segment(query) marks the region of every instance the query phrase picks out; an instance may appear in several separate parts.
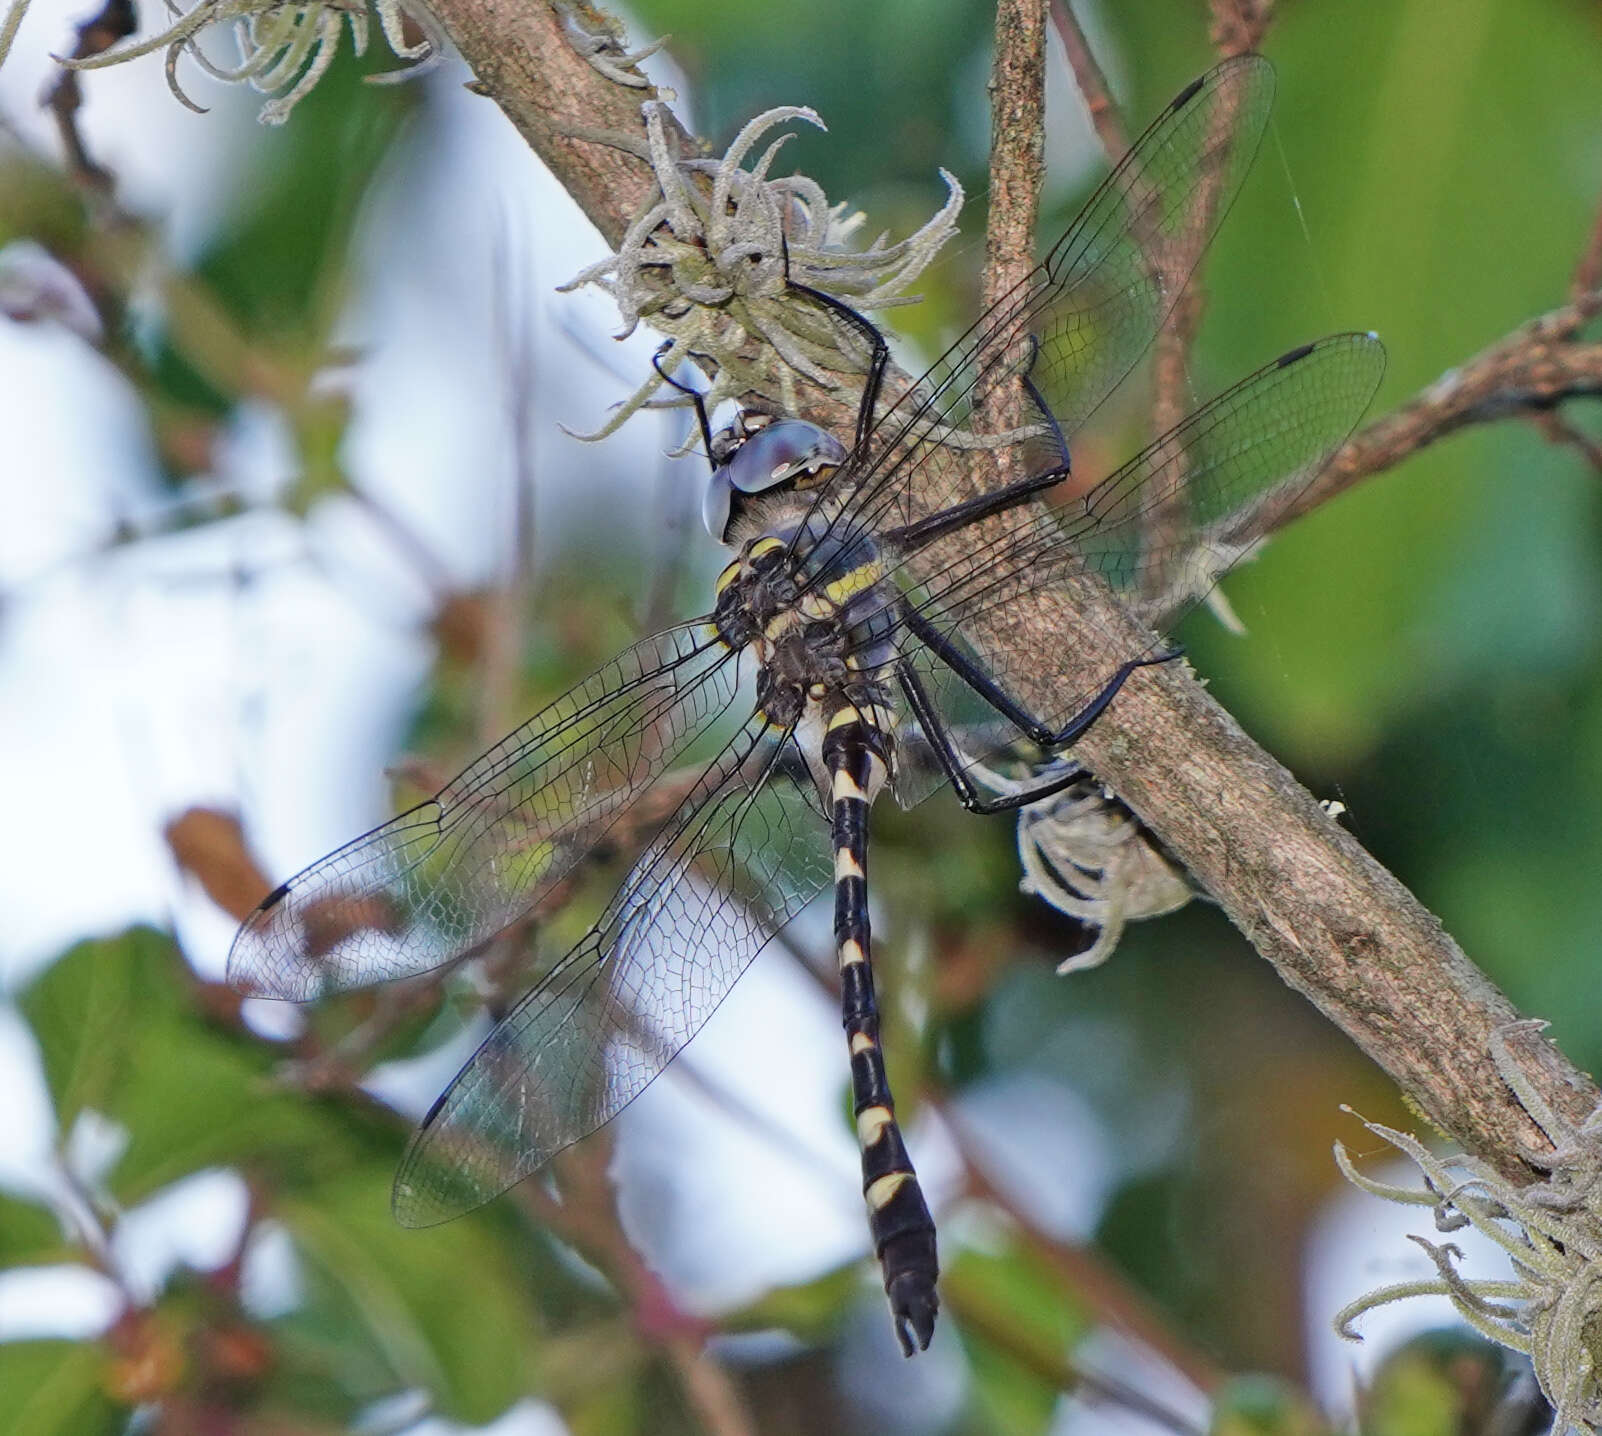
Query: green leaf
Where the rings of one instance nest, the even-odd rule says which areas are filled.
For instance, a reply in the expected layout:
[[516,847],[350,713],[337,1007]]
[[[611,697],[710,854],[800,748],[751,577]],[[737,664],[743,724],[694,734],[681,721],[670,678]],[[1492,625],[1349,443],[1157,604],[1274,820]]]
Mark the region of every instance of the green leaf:
[[1032,1433],[1049,1429],[1058,1396],[1075,1385],[1076,1372],[1069,1355],[1076,1341],[1091,1328],[1088,1319],[1036,1255],[1020,1243],[1011,1243],[998,1254],[962,1249],[942,1280],[946,1302],[957,1322],[973,1366],[976,1398],[988,1412],[987,1430]]
[[112,1190],[124,1203],[138,1201],[176,1180],[208,1167],[266,1165],[287,1182],[315,1180],[381,1149],[389,1160],[399,1151],[400,1129],[360,1112],[318,1103],[273,1082],[279,1056],[264,1043],[206,1022],[196,1011],[183,959],[167,936],[142,927],[116,938],[80,943],[40,977],[20,1003],[35,1033],[63,1129],[86,1107],[103,1113],[127,1128],[131,1143],[109,1178]]
[[1497,1429],[1506,1424],[1507,1409],[1501,1403],[1511,1381],[1525,1368],[1522,1359],[1461,1328],[1442,1328],[1418,1334],[1388,1354],[1363,1395],[1359,1426],[1365,1436],[1457,1436]]
[[983,1414],[983,1431],[1032,1436],[1050,1430],[1057,1404],[1064,1388],[1044,1377],[1038,1368],[1016,1356],[1005,1344],[993,1343],[964,1328],[964,1341],[972,1374],[974,1403]]
[[862,1263],[854,1260],[809,1282],[772,1289],[723,1324],[728,1329],[755,1331],[776,1328],[790,1332],[806,1343],[815,1345],[825,1343],[838,1326],[844,1309],[861,1293]]
[[945,1284],[962,1309],[977,1319],[1003,1322],[1012,1341],[1054,1354],[1050,1359],[1059,1360],[1092,1326],[1064,1284],[1031,1248],[1015,1241],[996,1254],[969,1248],[961,1249],[946,1275]]
[[111,1112],[127,1075],[132,1052],[143,1024],[170,1018],[177,1009],[171,942],[149,928],[137,928],[119,937],[81,942],[48,968],[23,996],[19,1005],[39,1044],[46,1078],[63,1132],[84,1108]]
[[102,1388],[103,1355],[95,1345],[62,1341],[0,1343],[0,1393],[4,1393],[5,1428],[9,1436],[98,1436],[98,1432],[110,1436],[125,1429],[127,1410],[111,1401]]
[[45,1265],[72,1258],[73,1253],[62,1237],[59,1224],[46,1208],[0,1194],[0,1271],[24,1265]]
[[360,1347],[325,1346],[324,1356],[357,1383],[383,1382],[377,1372],[389,1377],[389,1390],[418,1385],[434,1393],[443,1414],[477,1424],[494,1418],[530,1389],[527,1377],[538,1328],[531,1292],[514,1253],[527,1234],[490,1214],[420,1231],[399,1228],[390,1215],[391,1167],[387,1164],[347,1174],[282,1204],[276,1213],[287,1225],[305,1262],[334,1290],[362,1331]]
[[1215,1394],[1210,1436],[1325,1436],[1329,1429],[1306,1395],[1284,1379],[1266,1374],[1249,1374],[1231,1379]]

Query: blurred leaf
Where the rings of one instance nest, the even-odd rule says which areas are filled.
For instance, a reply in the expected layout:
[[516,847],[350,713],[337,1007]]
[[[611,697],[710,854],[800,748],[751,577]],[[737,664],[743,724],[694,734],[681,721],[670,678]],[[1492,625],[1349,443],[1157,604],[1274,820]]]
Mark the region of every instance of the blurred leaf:
[[976,1393],[990,1414],[994,1430],[1009,1432],[1033,1432],[1048,1428],[1059,1395],[1074,1386],[1075,1370],[1068,1354],[1090,1325],[1052,1272],[1021,1242],[1011,1241],[998,1255],[964,1247],[941,1278],[946,1303],[959,1325],[975,1374]]
[[111,1188],[123,1202],[134,1203],[177,1179],[208,1167],[270,1163],[284,1180],[305,1181],[347,1165],[377,1142],[389,1159],[399,1152],[400,1130],[380,1128],[359,1111],[315,1104],[271,1081],[278,1054],[244,1033],[231,1034],[203,1020],[195,1011],[188,970],[167,936],[139,927],[118,938],[90,940],[73,948],[30,987],[19,1004],[35,1030],[63,1129],[87,1106],[125,1125],[131,1142],[111,1175]]
[[59,1223],[45,1207],[0,1194],[0,1271],[23,1265],[45,1265],[72,1258],[72,1251],[62,1237]]
[[129,1412],[109,1399],[101,1385],[105,1359],[97,1345],[52,1341],[0,1343],[0,1387],[6,1409],[5,1428],[9,1436],[111,1436],[125,1430]]
[[573,1402],[564,1404],[563,1414],[572,1436],[612,1436],[616,1433],[638,1431],[655,1433],[663,1429],[654,1422],[660,1413],[646,1407],[636,1382],[615,1382],[610,1387],[592,1390]]
[[237,812],[197,806],[189,808],[164,825],[163,834],[176,863],[199,882],[209,898],[235,921],[242,921],[273,887],[249,849]]
[[[187,277],[194,293],[178,288],[166,316],[172,328],[158,335],[148,361],[159,398],[221,418],[241,398],[261,387],[263,373],[278,370],[274,383],[307,379],[323,364],[331,330],[348,298],[355,228],[366,195],[422,88],[408,85],[372,86],[361,84],[361,67],[345,46],[291,123],[261,135],[234,158],[238,170],[229,187],[237,203]],[[308,439],[320,483],[328,483],[326,418],[337,406],[305,405],[322,416],[295,423],[300,437]]]
[[945,1272],[944,1282],[969,1319],[1002,1320],[1015,1341],[1041,1352],[1056,1352],[1055,1361],[1089,1330],[1090,1322],[1056,1274],[1029,1245],[1019,1240],[1009,1240],[999,1253],[986,1252],[964,1246]]
[[170,941],[150,928],[137,928],[118,938],[88,940],[75,946],[44,972],[18,1003],[39,1044],[44,1070],[63,1133],[85,1107],[111,1113],[124,1090],[127,1068],[142,1026],[154,1021],[168,1022],[177,1010],[175,990],[167,971],[173,954]]
[[1490,1436],[1491,1432],[1515,1436],[1546,1429],[1553,1413],[1540,1398],[1526,1361],[1464,1329],[1451,1327],[1425,1332],[1399,1345],[1385,1357],[1369,1386],[1360,1394],[1359,1427],[1364,1436]]
[[1051,1429],[1055,1410],[1064,1388],[1043,1378],[1037,1368],[1019,1359],[1006,1342],[993,1342],[974,1333],[964,1320],[963,1339],[972,1375],[974,1404],[982,1414],[982,1430],[1007,1436],[1030,1436]]
[[[915,187],[917,203],[939,192],[937,165],[973,172],[984,154],[983,108],[972,116],[975,94],[982,107],[983,57],[993,22],[993,8],[979,0],[895,0],[867,7],[843,0],[764,9],[761,24],[753,24],[750,6],[722,0],[715,4],[652,0],[635,8],[646,31],[674,35],[673,52],[696,78],[698,114],[715,144],[725,142],[756,111],[787,102],[816,107],[835,135],[860,136],[866,142],[853,144],[800,127],[785,160],[822,182],[834,200],[863,204],[868,185]],[[956,131],[970,141],[964,152],[956,155],[944,143]],[[878,204],[871,233],[897,221]]]
[[837,1326],[844,1311],[861,1290],[861,1262],[852,1261],[811,1281],[771,1290],[745,1308],[732,1320],[724,1324],[730,1329],[753,1331],[775,1328],[791,1333],[807,1344],[819,1344],[827,1340]]
[[338,58],[297,112],[296,121],[265,135],[256,152],[260,166],[234,219],[196,267],[239,320],[255,335],[320,335],[336,316],[354,229],[365,196],[404,119],[423,94],[420,87],[404,85],[373,86],[361,83],[361,69],[343,46]]
[[[392,1377],[391,1391],[415,1385],[433,1392],[444,1415],[479,1424],[494,1418],[529,1390],[530,1352],[539,1327],[534,1306],[519,1266],[508,1261],[509,1242],[517,1239],[490,1215],[416,1231],[396,1226],[390,1211],[391,1166],[352,1172],[283,1203],[278,1211],[306,1261],[316,1265],[356,1316],[367,1358]],[[356,1350],[342,1357],[354,1369]]]
[[75,255],[84,240],[86,213],[81,193],[63,180],[61,173],[16,150],[9,149],[0,160],[0,246],[18,238],[31,238],[62,258]]
[[1271,1375],[1251,1374],[1230,1379],[1214,1397],[1210,1436],[1322,1436],[1330,1429],[1306,1395],[1289,1382]]

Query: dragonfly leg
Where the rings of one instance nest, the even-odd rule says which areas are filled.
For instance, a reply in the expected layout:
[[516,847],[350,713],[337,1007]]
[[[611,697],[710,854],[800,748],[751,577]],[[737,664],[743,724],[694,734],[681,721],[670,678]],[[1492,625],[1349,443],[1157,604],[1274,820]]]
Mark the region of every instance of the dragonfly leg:
[[711,463],[713,437],[710,420],[702,393],[693,387],[680,382],[662,368],[661,360],[673,347],[674,341],[670,340],[659,346],[652,359],[652,364],[659,377],[671,387],[692,399],[707,459]]
[[1077,768],[1042,779],[1038,785],[1016,793],[993,797],[983,794],[959,758],[948,730],[936,711],[917,673],[907,664],[899,667],[899,679],[910,709],[920,725],[938,762],[965,809],[978,815],[991,815],[1035,803],[1064,790],[1083,776],[1083,771]]
[[1070,745],[1087,731],[1137,669],[1169,662],[1181,657],[1184,651],[1177,647],[1157,654],[1126,661],[1117,668],[1100,691],[1060,728],[1054,729],[1013,699],[997,682],[944,635],[932,622],[912,609],[903,614],[903,622],[918,639],[978,695],[1017,726],[1022,733],[1043,748],[1058,749]]
[[862,314],[834,297],[819,290],[792,281],[789,286],[794,292],[805,295],[838,316],[861,335],[870,347],[870,358],[859,407],[854,448],[859,451],[863,448],[873,424],[874,413],[889,360],[889,348],[883,334]]
[[846,706],[834,715],[823,743],[823,757],[831,776],[831,820],[835,867],[835,935],[842,994],[842,1017],[850,1053],[855,1120],[861,1148],[863,1187],[870,1227],[898,1339],[906,1356],[929,1346],[938,1310],[936,1231],[897,1121],[879,1038],[879,1019],[871,967],[871,940],[866,888],[867,816],[870,802],[885,780],[884,735],[870,719],[871,710]]
[[910,553],[955,530],[966,527],[983,519],[1019,506],[1047,488],[1053,487],[1070,476],[1068,467],[1064,466],[1039,475],[1015,482],[993,492],[967,500],[906,526],[885,531],[880,540]]

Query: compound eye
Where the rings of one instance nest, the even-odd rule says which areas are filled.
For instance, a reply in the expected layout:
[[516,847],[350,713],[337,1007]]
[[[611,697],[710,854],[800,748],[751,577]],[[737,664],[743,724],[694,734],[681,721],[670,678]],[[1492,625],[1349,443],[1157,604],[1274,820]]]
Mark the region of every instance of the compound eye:
[[726,466],[732,488],[746,494],[760,494],[824,468],[838,466],[847,457],[843,445],[826,431],[804,420],[786,419],[776,421],[754,433],[734,453]]
[[703,495],[703,520],[708,531],[715,540],[721,544],[726,542],[727,532],[732,515],[733,492],[729,466],[725,464],[714,469]]

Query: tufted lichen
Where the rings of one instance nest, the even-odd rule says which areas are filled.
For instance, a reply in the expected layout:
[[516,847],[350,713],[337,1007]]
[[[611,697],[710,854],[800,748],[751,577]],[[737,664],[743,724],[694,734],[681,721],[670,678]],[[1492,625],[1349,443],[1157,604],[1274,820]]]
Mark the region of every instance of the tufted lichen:
[[[342,31],[348,26],[355,54],[364,55],[370,34],[367,0],[314,0],[310,3],[287,3],[283,0],[203,0],[186,11],[175,11],[177,17],[167,29],[148,39],[80,59],[62,58],[59,63],[77,70],[104,68],[165,49],[167,82],[174,96],[190,110],[205,112],[181,89],[176,69],[179,58],[187,52],[206,73],[226,83],[244,83],[272,97],[259,112],[263,124],[280,125],[320,79],[336,56]],[[382,34],[395,56],[410,63],[401,69],[367,77],[381,84],[415,76],[436,63],[442,51],[443,39],[430,16],[408,0],[373,0]],[[212,62],[198,45],[202,31],[232,21],[240,62],[231,66]],[[422,36],[413,44],[405,39],[405,20],[413,19]]]
[[[656,185],[613,255],[579,273],[563,289],[594,283],[613,297],[623,320],[622,338],[643,322],[668,337],[659,367],[669,373],[685,359],[702,359],[713,374],[707,404],[751,393],[765,394],[791,413],[797,408],[797,377],[829,390],[840,390],[862,374],[868,356],[860,337],[818,307],[795,304],[793,285],[812,287],[864,310],[913,301],[903,293],[954,231],[964,192],[953,176],[941,170],[949,192],[945,205],[910,238],[892,245],[884,234],[862,250],[845,247],[863,218],[829,202],[820,185],[805,176],[770,177],[770,170],[788,135],[769,143],[748,169],[745,162],[768,131],[793,119],[825,128],[814,111],[797,105],[771,109],[748,122],[721,158],[680,155],[669,137],[666,107],[652,100],[641,107],[646,139],[641,151],[651,164]],[[589,439],[603,438],[652,401],[665,381],[655,373]]]
[[1598,1379],[1598,1356],[1602,1351],[1602,1107],[1577,1128],[1555,1115],[1512,1059],[1507,1042],[1513,1036],[1539,1034],[1545,1023],[1526,1021],[1507,1024],[1491,1035],[1491,1052],[1500,1075],[1552,1144],[1552,1149],[1522,1154],[1529,1165],[1548,1174],[1544,1180],[1518,1188],[1482,1161],[1462,1153],[1438,1157],[1413,1136],[1365,1120],[1365,1127],[1409,1157],[1425,1175],[1423,1190],[1376,1182],[1359,1174],[1343,1144],[1336,1143],[1335,1158],[1345,1176],[1362,1190],[1391,1201],[1432,1208],[1436,1230],[1446,1234],[1471,1226],[1506,1251],[1514,1271],[1511,1278],[1468,1277],[1459,1269],[1463,1254],[1458,1245],[1411,1237],[1435,1265],[1435,1277],[1389,1285],[1363,1295],[1335,1316],[1340,1334],[1358,1340],[1352,1324],[1363,1313],[1390,1302],[1421,1295],[1447,1296],[1467,1324],[1487,1338],[1529,1356],[1541,1391],[1557,1412],[1552,1431],[1602,1429],[1602,1391]]

